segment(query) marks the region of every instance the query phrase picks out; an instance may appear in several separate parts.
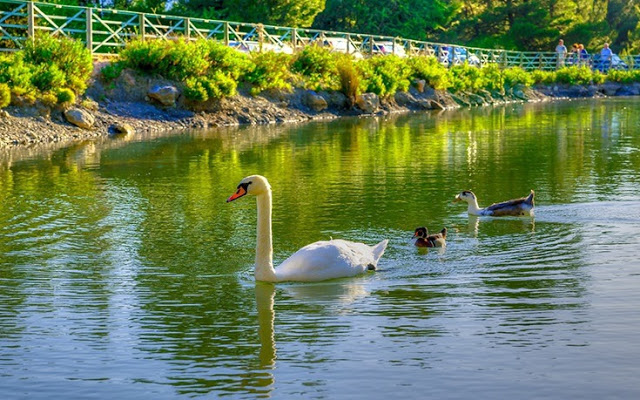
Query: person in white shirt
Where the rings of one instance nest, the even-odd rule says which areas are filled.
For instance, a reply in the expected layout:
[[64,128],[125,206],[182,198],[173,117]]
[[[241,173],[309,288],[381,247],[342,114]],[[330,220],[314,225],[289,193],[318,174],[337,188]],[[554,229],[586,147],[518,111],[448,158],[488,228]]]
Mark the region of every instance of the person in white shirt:
[[565,45],[563,39],[560,39],[557,46],[556,45],[557,61],[556,68],[559,69],[563,67],[564,67],[566,55],[567,55],[567,49]]

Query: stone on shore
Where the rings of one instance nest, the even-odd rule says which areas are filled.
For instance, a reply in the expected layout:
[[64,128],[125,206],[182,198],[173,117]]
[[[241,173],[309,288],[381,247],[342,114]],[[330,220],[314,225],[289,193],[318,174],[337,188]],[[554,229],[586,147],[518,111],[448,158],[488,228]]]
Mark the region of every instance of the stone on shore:
[[328,108],[328,104],[326,100],[320,95],[313,91],[310,90],[305,93],[303,100],[305,105],[311,109],[316,112],[320,112]]
[[111,127],[111,133],[114,135],[120,135],[127,136],[135,134],[135,130],[130,124],[118,122]]
[[164,106],[171,107],[176,105],[176,101],[179,95],[178,89],[174,86],[154,86],[147,92],[148,97],[157,101]]
[[356,104],[360,110],[361,110],[365,113],[373,113],[377,111],[379,107],[380,102],[379,101],[379,97],[374,93],[365,93],[358,96],[356,100]]
[[92,114],[87,111],[77,108],[72,108],[65,111],[64,115],[67,121],[74,125],[84,129],[91,129],[95,123],[95,119]]

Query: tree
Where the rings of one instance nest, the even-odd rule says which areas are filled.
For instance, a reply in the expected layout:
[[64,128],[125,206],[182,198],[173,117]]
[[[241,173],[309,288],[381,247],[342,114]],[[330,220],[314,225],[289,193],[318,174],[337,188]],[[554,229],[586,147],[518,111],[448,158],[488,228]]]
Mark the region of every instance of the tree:
[[435,37],[437,32],[447,28],[458,11],[458,3],[451,0],[372,0],[368,1],[358,0],[327,0],[325,10],[316,17],[313,27],[320,29],[405,37],[420,40],[424,40]]
[[178,0],[173,9],[182,13],[196,17],[266,24],[293,27],[309,27],[318,13],[324,9],[325,0],[268,0],[264,1],[246,0]]

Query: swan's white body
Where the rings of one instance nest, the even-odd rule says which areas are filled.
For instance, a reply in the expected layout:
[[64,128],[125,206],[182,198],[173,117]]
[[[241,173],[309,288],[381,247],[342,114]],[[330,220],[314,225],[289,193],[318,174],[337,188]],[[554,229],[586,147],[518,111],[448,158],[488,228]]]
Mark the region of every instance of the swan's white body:
[[270,282],[297,281],[312,282],[338,278],[355,276],[361,274],[370,269],[375,269],[379,260],[386,248],[389,240],[384,240],[374,246],[342,240],[319,241],[308,245],[299,250],[288,258],[277,268],[273,268],[272,230],[271,223],[272,201],[271,188],[265,177],[255,175],[243,179],[238,187],[238,191],[226,201],[232,201],[247,194],[255,195],[257,199],[257,237],[255,275],[256,280]]

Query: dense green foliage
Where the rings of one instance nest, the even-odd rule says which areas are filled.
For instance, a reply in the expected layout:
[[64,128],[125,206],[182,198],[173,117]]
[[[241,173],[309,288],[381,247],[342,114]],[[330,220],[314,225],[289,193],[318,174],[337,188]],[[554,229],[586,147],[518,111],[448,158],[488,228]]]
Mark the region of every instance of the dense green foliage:
[[[55,103],[57,99],[59,103],[74,103],[76,94],[84,93],[93,68],[93,61],[90,53],[81,42],[65,38],[57,38],[47,35],[37,35],[33,41],[27,41],[23,50],[12,54],[0,55],[0,82],[8,86],[12,95],[20,96],[29,101],[34,101],[38,99],[45,100],[44,103]],[[62,97],[59,93],[65,93]]]
[[405,60],[395,55],[390,55],[386,56],[379,56],[373,57],[359,61],[357,65],[360,73],[361,78],[360,89],[364,92],[371,92],[383,97],[395,94],[398,91],[405,91],[409,88],[411,68]]
[[253,66],[248,56],[217,42],[203,39],[193,42],[188,42],[184,40],[168,41],[131,41],[121,53],[118,61],[102,70],[103,77],[107,80],[115,79],[120,73],[123,68],[130,68],[146,74],[152,74],[180,82],[184,85],[184,94],[187,99],[198,101],[205,101],[235,95],[239,78],[245,75]]
[[0,108],[3,108],[9,105],[11,100],[11,94],[9,86],[5,83],[0,83]]
[[337,64],[338,59],[328,48],[317,46],[306,46],[300,53],[296,55],[292,65],[292,72],[301,74],[304,77],[307,87],[315,90],[323,88],[327,89],[332,88],[337,89],[339,86]]
[[[549,84],[554,83],[586,85],[592,83],[602,83],[607,77],[586,67],[567,67],[554,72],[535,71],[530,73],[518,67],[503,69],[496,63],[480,68],[466,64],[455,65],[447,69],[433,57],[421,56],[404,58],[392,55],[356,59],[340,53],[331,52],[327,48],[311,46],[294,55],[271,52],[245,54],[212,41],[199,40],[195,42],[177,41],[137,41],[129,43],[118,61],[102,70],[104,79],[113,79],[124,68],[131,68],[141,73],[156,75],[182,83],[185,98],[198,102],[221,98],[235,94],[238,85],[248,85],[251,94],[255,95],[268,90],[290,90],[295,87],[317,90],[338,90],[345,94],[352,105],[358,93],[371,92],[383,97],[389,97],[400,91],[407,91],[412,83],[421,80],[434,89],[456,92],[477,93],[483,91],[500,94],[519,86],[527,87],[537,83]],[[632,71],[610,72],[610,79],[619,82],[640,81],[640,74]]]

